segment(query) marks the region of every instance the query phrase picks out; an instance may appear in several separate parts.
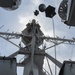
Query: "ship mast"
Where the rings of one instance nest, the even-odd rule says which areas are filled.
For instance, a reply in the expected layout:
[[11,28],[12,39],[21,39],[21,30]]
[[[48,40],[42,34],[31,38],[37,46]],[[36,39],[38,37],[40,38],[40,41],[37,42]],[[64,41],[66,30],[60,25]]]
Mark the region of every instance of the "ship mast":
[[[16,52],[8,56],[8,57],[12,57],[12,58],[18,55],[19,54],[21,54],[25,56],[24,60],[23,61],[19,63],[17,61],[17,66],[19,66],[24,67],[24,71],[23,75],[47,75],[49,74],[45,71],[44,73],[43,67],[44,61],[44,57],[47,57],[49,59],[60,68],[62,67],[62,63],[51,56],[45,52],[47,50],[53,47],[61,44],[65,42],[72,43],[74,43],[75,41],[74,39],[66,39],[54,37],[48,37],[43,35],[45,34],[41,31],[40,26],[36,21],[34,18],[31,23],[28,23],[26,28],[23,30],[21,34],[13,33],[0,32],[0,37],[4,39],[14,45],[20,49]],[[42,45],[44,40],[57,41],[57,42],[56,44],[46,48],[41,49],[38,47]],[[17,38],[17,39],[21,37],[22,39],[23,44],[24,42],[25,47],[22,47],[20,44],[19,46],[15,44],[11,41],[10,40],[10,39]]]

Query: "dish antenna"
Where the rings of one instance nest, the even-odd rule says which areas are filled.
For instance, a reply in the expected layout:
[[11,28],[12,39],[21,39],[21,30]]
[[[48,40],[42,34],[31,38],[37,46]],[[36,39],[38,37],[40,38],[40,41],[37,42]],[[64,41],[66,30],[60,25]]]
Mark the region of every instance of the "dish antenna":
[[62,0],[62,2],[60,4],[58,11],[58,13],[60,17],[66,25],[71,26],[75,26],[75,12],[74,14],[75,10],[75,0]]
[[20,6],[21,2],[21,0],[0,0],[0,7],[1,7],[7,10],[15,10]]

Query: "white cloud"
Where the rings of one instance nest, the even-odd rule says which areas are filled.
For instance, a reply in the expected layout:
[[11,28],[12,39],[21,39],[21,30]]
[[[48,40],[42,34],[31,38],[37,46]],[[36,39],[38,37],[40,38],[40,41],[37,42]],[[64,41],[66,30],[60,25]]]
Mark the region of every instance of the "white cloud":
[[37,5],[41,3],[43,1],[41,0],[31,0],[33,3]]
[[25,24],[27,21],[28,20],[24,17],[20,16],[19,19],[19,23],[21,24]]
[[32,20],[34,18],[31,14],[31,16],[20,16],[18,17],[19,21],[20,24],[25,25],[30,21],[28,20]]

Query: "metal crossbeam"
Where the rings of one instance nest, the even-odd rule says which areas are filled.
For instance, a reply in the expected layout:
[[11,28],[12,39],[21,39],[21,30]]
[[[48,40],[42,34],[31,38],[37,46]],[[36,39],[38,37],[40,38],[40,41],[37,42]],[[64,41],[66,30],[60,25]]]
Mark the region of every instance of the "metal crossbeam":
[[61,38],[49,37],[44,36],[39,38],[44,39],[51,40],[60,41],[71,42],[75,42],[75,40],[71,39],[65,39]]
[[60,42],[51,46],[44,49],[44,51],[54,47],[55,46],[59,45],[65,42],[63,41],[64,42]]
[[25,60],[20,63],[17,63],[17,66],[22,66],[20,67],[24,66],[23,67],[30,61],[30,57],[28,57],[24,59]]
[[2,38],[9,42],[15,46],[19,48],[21,48],[19,46],[9,40],[2,36],[0,36]]
[[22,34],[14,33],[10,33],[4,32],[0,32],[0,35],[6,35],[17,36],[22,36]]
[[53,58],[53,57],[46,53],[45,54],[46,58],[47,57],[55,64],[60,68],[62,67],[62,63],[61,63],[57,60]]

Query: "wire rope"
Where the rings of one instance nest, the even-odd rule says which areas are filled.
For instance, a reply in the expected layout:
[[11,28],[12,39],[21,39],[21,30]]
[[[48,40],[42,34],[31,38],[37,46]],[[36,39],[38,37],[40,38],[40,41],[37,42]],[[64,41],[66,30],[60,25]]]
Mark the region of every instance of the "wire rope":
[[[54,19],[52,17],[53,29],[53,35],[55,39],[55,28],[54,23]],[[56,43],[54,43],[55,46],[54,47],[55,58],[56,60]],[[57,74],[57,69],[55,64],[55,75]]]
[[51,75],[53,75],[49,62],[47,56],[46,58],[48,65]]
[[72,44],[71,56],[71,60],[72,60],[74,49],[73,50],[73,46]]

